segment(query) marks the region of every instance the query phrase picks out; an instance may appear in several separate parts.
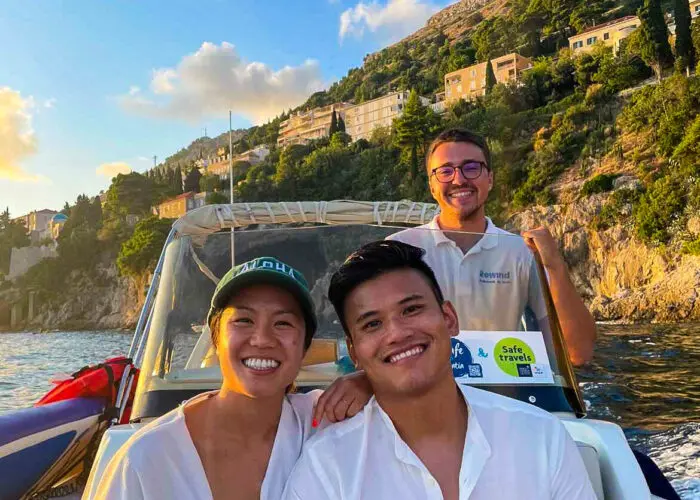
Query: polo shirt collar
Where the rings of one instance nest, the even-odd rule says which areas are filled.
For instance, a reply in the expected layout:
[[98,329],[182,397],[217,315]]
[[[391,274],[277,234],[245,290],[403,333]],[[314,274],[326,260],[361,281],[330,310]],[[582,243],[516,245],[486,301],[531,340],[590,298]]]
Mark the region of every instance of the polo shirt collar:
[[[468,408],[468,415],[467,430],[460,469],[460,498],[469,498],[478,481],[479,477],[491,455],[491,448],[474,411],[470,405],[465,393],[465,386],[457,384]],[[394,452],[397,459],[405,463],[416,467],[428,473],[425,466],[400,436],[389,416],[384,411],[373,396],[369,404],[375,407],[385,425],[393,436]]]
[[[489,217],[485,217],[487,224],[484,235],[471,250],[482,249],[488,250],[497,246],[499,234],[497,228]],[[430,230],[436,247],[441,244],[455,243],[446,236],[439,225],[438,220],[439,214],[436,214],[431,221],[426,227]]]

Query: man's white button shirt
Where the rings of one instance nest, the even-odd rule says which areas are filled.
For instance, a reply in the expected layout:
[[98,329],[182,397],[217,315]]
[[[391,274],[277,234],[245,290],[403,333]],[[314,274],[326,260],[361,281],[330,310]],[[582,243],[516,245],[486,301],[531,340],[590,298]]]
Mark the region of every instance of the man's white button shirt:
[[[474,388],[459,385],[468,406],[468,424],[459,478],[461,500],[525,499],[592,500],[596,498],[583,463],[575,444],[559,420],[545,411],[518,401]],[[442,492],[437,482],[415,454],[398,434],[390,418],[373,398],[361,413],[350,419],[327,428],[308,441],[286,487],[284,497],[289,500],[334,499],[442,499]]]

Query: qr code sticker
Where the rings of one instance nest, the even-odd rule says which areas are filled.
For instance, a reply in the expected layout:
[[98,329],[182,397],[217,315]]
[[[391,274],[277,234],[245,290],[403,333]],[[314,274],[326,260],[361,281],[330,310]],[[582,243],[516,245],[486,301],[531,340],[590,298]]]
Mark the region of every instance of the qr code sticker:
[[483,378],[483,374],[481,365],[479,364],[469,364],[468,367],[468,376],[474,378]]

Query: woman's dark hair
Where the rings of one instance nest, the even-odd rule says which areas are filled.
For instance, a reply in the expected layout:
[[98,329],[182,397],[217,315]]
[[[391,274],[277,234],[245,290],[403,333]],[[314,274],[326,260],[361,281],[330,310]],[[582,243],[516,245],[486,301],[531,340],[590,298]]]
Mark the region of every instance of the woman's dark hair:
[[492,170],[490,149],[486,140],[481,136],[463,128],[449,128],[440,133],[431,143],[427,149],[425,161],[426,168],[429,168],[430,162],[430,158],[439,145],[446,143],[460,143],[460,142],[472,144],[480,148],[483,152],[486,163],[486,167],[490,170]]
[[[210,336],[214,347],[218,348],[219,335],[221,319],[225,308],[220,308],[213,315],[210,322]],[[315,333],[315,331],[311,326],[309,322],[305,320],[305,328],[304,351],[307,351],[311,343]]]
[[347,259],[333,275],[329,287],[328,296],[346,333],[349,333],[345,319],[344,310],[344,303],[348,296],[356,287],[385,273],[391,271],[405,269],[413,269],[421,273],[428,281],[439,304],[444,303],[444,297],[433,271],[423,260],[425,250],[399,241],[381,240],[364,245],[351,255]]

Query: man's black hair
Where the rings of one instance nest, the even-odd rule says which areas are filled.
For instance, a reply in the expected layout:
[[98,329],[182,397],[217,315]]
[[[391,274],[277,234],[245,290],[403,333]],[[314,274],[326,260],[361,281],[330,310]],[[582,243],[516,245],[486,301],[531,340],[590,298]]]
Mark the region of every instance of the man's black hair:
[[349,335],[349,330],[345,321],[344,304],[348,296],[356,287],[385,273],[391,271],[405,269],[413,269],[421,273],[428,281],[439,304],[444,303],[444,297],[433,271],[423,260],[425,250],[399,241],[381,240],[366,244],[349,256],[336,272],[332,275],[328,293],[329,298],[347,335]]
[[467,143],[472,144],[480,148],[483,152],[487,168],[492,171],[491,154],[487,141],[483,137],[464,128],[449,128],[440,133],[431,143],[427,150],[425,162],[427,168],[429,168],[429,162],[430,158],[439,145],[446,143]]

